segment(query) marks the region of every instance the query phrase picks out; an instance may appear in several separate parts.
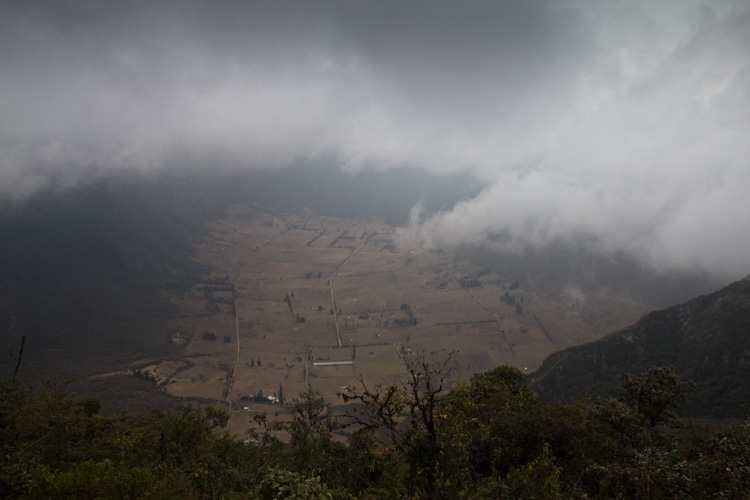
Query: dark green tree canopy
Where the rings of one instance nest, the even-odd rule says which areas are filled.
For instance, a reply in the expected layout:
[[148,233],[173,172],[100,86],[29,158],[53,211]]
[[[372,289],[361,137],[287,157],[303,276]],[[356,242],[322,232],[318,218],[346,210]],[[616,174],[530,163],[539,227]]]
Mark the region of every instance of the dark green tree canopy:
[[667,409],[671,407],[677,407],[686,401],[689,394],[696,385],[692,382],[681,382],[672,365],[662,367],[653,367],[642,376],[624,375],[620,400],[646,418],[650,426],[654,427],[660,423],[668,423],[674,419],[674,415]]

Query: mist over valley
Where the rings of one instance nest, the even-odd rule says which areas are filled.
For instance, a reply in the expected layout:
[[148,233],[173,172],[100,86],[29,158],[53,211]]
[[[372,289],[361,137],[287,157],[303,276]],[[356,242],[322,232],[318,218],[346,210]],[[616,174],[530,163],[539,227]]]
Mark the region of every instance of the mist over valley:
[[[416,209],[423,214],[438,213],[476,194],[482,187],[471,175],[439,177],[411,169],[354,175],[323,164],[270,172],[202,174],[165,173],[155,177],[136,173],[113,175],[84,186],[34,200],[2,222],[5,242],[3,254],[4,342],[16,351],[22,335],[26,338],[20,381],[78,378],[78,387],[113,402],[109,412],[138,406],[128,396],[119,397],[112,383],[146,371],[156,376],[152,390],[188,400],[234,400],[277,392],[282,385],[289,395],[311,387],[335,404],[338,388],[356,383],[355,377],[364,373],[371,382],[403,374],[402,356],[420,350],[434,354],[456,350],[462,378],[503,364],[532,373],[550,353],[592,340],[630,324],[647,311],[709,291],[714,284],[701,273],[660,275],[636,263],[616,262],[566,247],[526,253],[506,252],[480,245],[428,246],[410,233]],[[333,359],[353,363],[333,368],[312,368],[314,362]],[[161,405],[177,405],[180,400],[157,397]],[[6,372],[13,371],[13,357],[3,359]],[[133,389],[129,380],[122,389],[126,395]]]
[[261,1],[9,1],[0,3],[0,343],[7,351],[0,359],[0,489],[13,498],[280,498],[291,491],[317,498],[746,498],[750,386],[750,204],[750,4],[744,0],[646,1]]

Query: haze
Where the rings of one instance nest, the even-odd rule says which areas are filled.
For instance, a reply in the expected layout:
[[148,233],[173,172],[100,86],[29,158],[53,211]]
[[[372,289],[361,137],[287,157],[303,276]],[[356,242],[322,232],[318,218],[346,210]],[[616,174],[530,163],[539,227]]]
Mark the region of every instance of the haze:
[[0,5],[0,195],[5,203],[18,206],[43,189],[65,189],[117,171],[277,169],[327,157],[346,173],[412,167],[440,176],[470,171],[486,185],[480,194],[439,213],[419,214],[418,206],[403,233],[429,244],[472,243],[519,251],[557,245],[584,248],[610,258],[632,258],[657,270],[703,270],[718,279],[738,279],[750,270],[750,51],[750,4],[744,1],[577,2],[96,2],[17,2]]

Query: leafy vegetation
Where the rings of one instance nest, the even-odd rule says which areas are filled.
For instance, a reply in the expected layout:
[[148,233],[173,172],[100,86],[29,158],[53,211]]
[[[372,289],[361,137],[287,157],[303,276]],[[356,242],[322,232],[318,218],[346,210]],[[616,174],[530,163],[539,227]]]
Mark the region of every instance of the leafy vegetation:
[[[546,498],[746,498],[750,492],[750,422],[717,431],[709,428],[676,434],[677,423],[667,409],[683,401],[691,385],[680,381],[672,367],[653,368],[641,376],[627,376],[620,397],[570,404],[537,402],[525,384],[525,376],[514,368],[498,367],[448,389],[445,384],[455,365],[450,354],[434,361],[419,353],[408,360],[408,378],[402,383],[347,389],[341,396],[351,403],[349,413],[337,417],[320,395],[309,390],[291,401],[292,419],[287,422],[268,422],[263,414],[252,415],[259,425],[253,437],[244,443],[233,439],[223,430],[228,414],[208,406],[201,412],[97,415],[98,402],[89,398],[79,402],[68,392],[49,383],[32,388],[11,382],[0,383],[0,488],[8,498],[146,498],[368,499],[385,498],[433,499]],[[346,425],[353,431],[347,444],[333,441],[333,430]],[[287,444],[275,439],[273,431],[283,429],[292,437]]]

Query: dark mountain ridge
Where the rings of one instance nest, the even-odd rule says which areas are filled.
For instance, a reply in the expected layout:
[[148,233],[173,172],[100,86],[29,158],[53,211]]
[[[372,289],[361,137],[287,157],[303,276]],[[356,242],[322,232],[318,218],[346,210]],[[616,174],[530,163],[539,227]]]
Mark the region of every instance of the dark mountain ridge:
[[[159,347],[152,328],[132,328],[133,323],[156,322],[169,316],[174,310],[161,291],[177,292],[186,288],[203,270],[189,259],[190,241],[217,208],[204,184],[188,178],[120,176],[100,180],[70,191],[32,200],[19,212],[0,221],[0,316],[3,343],[17,349],[22,334],[26,336],[23,377],[28,380],[40,377],[66,377],[94,372],[124,363],[136,352],[142,353]],[[8,363],[7,356],[0,363]]]
[[716,292],[700,296],[685,303],[650,313],[631,326],[591,343],[570,348],[550,355],[536,372],[529,377],[530,387],[543,402],[556,399],[569,400],[585,395],[594,397],[616,395],[624,373],[641,373],[656,365],[674,365],[681,379],[694,381],[696,386],[682,412],[688,416],[741,417],[745,411],[742,405],[750,403],[750,275]]

